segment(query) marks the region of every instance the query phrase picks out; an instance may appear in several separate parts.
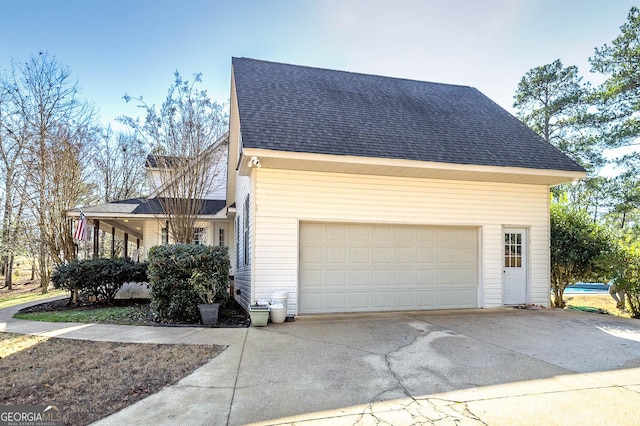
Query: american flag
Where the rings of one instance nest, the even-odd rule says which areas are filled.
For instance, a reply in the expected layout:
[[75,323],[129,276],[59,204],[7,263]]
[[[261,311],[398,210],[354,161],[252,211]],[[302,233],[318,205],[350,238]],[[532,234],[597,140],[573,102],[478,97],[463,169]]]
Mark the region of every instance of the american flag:
[[84,214],[81,211],[80,215],[75,231],[73,235],[73,239],[81,241],[85,240],[87,236],[87,220]]

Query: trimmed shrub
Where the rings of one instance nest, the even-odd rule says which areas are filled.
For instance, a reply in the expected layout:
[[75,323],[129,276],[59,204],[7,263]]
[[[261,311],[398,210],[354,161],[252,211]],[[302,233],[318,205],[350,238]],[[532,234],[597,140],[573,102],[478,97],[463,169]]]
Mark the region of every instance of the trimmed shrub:
[[112,259],[100,258],[73,262],[58,266],[52,274],[51,279],[55,288],[72,291],[76,290],[80,293],[96,296],[97,300],[105,302],[112,302],[119,289],[127,282],[144,282],[148,280],[147,275],[148,263],[144,262],[137,263],[128,258],[118,258]]
[[628,237],[619,241],[617,262],[614,265],[614,277],[613,282],[618,288],[624,290],[626,297],[626,303],[633,318],[640,318],[640,241],[633,241]]
[[213,301],[217,303],[224,303],[229,297],[229,269],[230,265],[227,247],[210,246],[187,244],[168,245],[152,247],[149,252],[149,274],[151,309],[155,321],[200,323],[200,315],[197,305],[202,302],[199,291],[204,281],[214,286]]

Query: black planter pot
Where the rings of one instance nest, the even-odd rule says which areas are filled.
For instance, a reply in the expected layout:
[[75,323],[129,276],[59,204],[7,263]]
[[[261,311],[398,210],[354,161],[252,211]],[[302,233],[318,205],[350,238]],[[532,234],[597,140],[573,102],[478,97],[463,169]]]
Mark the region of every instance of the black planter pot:
[[199,308],[202,322],[205,325],[215,325],[218,320],[219,309],[220,303],[215,303],[213,304],[199,304],[198,307]]

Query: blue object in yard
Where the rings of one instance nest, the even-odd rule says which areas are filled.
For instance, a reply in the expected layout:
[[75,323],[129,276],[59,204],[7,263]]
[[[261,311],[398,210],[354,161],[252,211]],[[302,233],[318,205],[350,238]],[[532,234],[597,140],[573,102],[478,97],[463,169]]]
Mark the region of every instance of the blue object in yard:
[[576,283],[565,288],[565,293],[569,293],[598,294],[604,294],[608,293],[609,288],[610,284],[604,283],[587,283],[579,282],[581,283]]

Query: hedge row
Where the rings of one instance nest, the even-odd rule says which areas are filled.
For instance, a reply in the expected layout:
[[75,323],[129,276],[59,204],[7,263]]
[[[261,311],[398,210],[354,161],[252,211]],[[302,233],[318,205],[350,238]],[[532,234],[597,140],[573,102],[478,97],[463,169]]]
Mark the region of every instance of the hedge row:
[[52,281],[55,288],[96,296],[99,301],[111,302],[120,288],[127,282],[148,282],[147,272],[148,268],[148,262],[134,262],[128,258],[116,258],[112,259],[98,258],[72,262],[68,264],[58,266],[51,276]]

